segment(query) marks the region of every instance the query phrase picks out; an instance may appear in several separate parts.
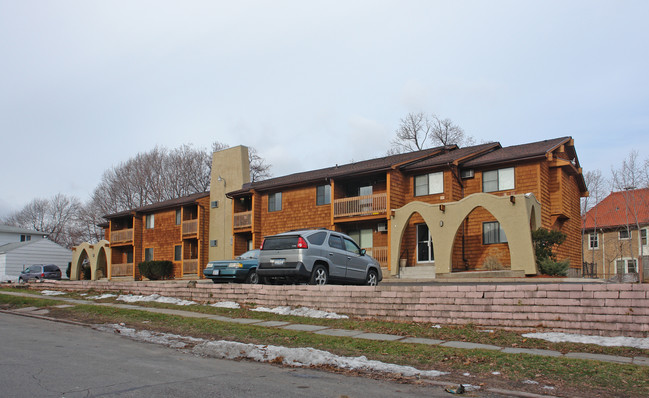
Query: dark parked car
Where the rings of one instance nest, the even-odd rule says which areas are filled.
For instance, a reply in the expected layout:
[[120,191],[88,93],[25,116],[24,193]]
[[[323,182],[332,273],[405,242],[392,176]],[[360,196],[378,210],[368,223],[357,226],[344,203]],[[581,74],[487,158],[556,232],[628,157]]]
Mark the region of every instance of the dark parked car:
[[18,279],[19,283],[24,283],[29,281],[33,279],[37,281],[41,281],[44,279],[50,279],[61,280],[61,271],[58,266],[54,265],[48,265],[36,264],[29,267],[22,271]]
[[323,285],[333,281],[345,283],[366,284],[372,286],[377,285],[382,279],[381,267],[377,260],[366,254],[364,249],[360,249],[351,237],[339,232],[323,229],[317,230],[307,230],[293,231],[267,237],[263,241],[259,259],[259,267],[257,271],[262,281],[305,281],[311,284]]
[[213,261],[209,262],[203,272],[206,278],[211,279],[214,283],[225,282],[243,282],[253,284],[259,283],[259,278],[257,274],[259,249],[246,252],[232,260],[227,260]]

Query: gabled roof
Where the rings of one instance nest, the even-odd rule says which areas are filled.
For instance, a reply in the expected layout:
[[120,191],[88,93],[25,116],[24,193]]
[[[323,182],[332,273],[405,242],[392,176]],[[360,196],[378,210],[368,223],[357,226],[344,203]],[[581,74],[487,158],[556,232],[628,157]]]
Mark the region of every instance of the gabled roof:
[[603,200],[587,212],[582,225],[585,230],[591,230],[595,228],[615,228],[628,225],[632,226],[636,224],[636,219],[635,214],[637,214],[637,220],[639,224],[649,224],[649,188],[617,192],[613,192]]
[[423,159],[434,155],[451,151],[458,150],[456,145],[437,147],[413,152],[409,152],[342,165],[337,165],[332,167],[297,173],[246,184],[240,190],[229,192],[227,196],[235,197],[248,193],[252,189],[259,191],[265,191],[282,188],[288,186],[293,186],[320,181],[324,182],[328,179],[342,176],[349,177],[360,176],[381,171],[386,171],[395,166]]
[[45,236],[49,235],[48,233],[24,228],[7,225],[0,225],[0,232],[5,233],[25,234],[36,235],[40,235]]
[[571,137],[561,137],[553,139],[530,143],[499,148],[465,163],[463,167],[473,167],[497,165],[518,161],[545,157],[549,153],[561,145],[571,141]]
[[149,213],[165,209],[172,208],[195,203],[199,199],[209,196],[210,192],[202,192],[182,197],[169,200],[128,210],[107,215],[104,215],[103,218],[108,219],[116,218],[134,214],[135,213]]
[[9,243],[2,245],[0,245],[0,254],[4,254],[21,247],[26,246],[32,243],[38,241],[26,241],[24,242],[17,242]]
[[423,160],[414,162],[400,168],[405,171],[412,171],[445,166],[452,163],[458,165],[488,152],[501,148],[500,144],[496,142],[492,142],[463,148],[441,154],[437,156],[427,158]]

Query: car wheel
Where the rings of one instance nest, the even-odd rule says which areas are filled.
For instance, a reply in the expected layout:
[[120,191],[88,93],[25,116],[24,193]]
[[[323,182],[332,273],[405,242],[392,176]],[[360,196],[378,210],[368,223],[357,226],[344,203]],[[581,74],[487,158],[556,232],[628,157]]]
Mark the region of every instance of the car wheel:
[[366,285],[371,286],[376,286],[378,283],[378,275],[376,271],[372,269],[368,271],[368,272],[366,280]]
[[328,280],[328,273],[326,269],[323,265],[316,265],[311,276],[310,283],[312,285],[323,285],[327,284]]
[[250,271],[245,281],[245,283],[252,284],[258,284],[260,283],[258,274],[257,273],[254,269]]

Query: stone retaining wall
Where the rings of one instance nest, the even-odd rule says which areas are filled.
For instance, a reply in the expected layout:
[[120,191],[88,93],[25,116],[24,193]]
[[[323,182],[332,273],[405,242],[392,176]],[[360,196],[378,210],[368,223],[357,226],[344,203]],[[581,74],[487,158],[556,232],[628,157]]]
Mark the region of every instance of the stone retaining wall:
[[430,285],[426,286],[396,285],[372,287],[358,286],[259,285],[227,284],[217,285],[200,283],[166,282],[49,281],[29,286],[38,289],[88,290],[148,295],[153,293],[206,303],[229,301],[259,306],[274,307],[278,306],[305,307],[338,313],[364,319],[372,318],[408,322],[429,322],[435,324],[469,324],[489,328],[526,329],[547,329],[554,331],[595,335],[643,337],[649,336],[649,284],[546,284]]

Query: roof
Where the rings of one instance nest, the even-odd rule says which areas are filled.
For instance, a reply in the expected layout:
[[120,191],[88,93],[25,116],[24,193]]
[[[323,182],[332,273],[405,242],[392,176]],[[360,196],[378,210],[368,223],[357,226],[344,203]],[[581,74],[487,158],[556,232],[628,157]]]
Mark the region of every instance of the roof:
[[9,243],[2,245],[0,245],[0,254],[7,253],[11,251],[21,247],[26,246],[37,241],[26,241],[24,242],[19,242]]
[[442,146],[413,152],[409,152],[341,165],[320,169],[292,174],[275,178],[268,179],[261,181],[244,184],[240,190],[229,192],[228,196],[234,197],[248,193],[252,189],[259,191],[265,191],[319,181],[325,181],[331,178],[343,176],[348,177],[360,176],[365,174],[388,170],[397,165],[411,162],[437,154],[457,150],[456,144],[449,146]]
[[633,214],[637,214],[637,221],[640,225],[649,223],[649,188],[632,190],[613,192],[599,203],[588,211],[584,217],[583,228],[587,230],[598,228],[614,228],[628,225],[629,224],[636,224],[636,220]]
[[0,225],[0,232],[5,233],[26,234],[37,235],[41,235],[45,236],[49,235],[48,233],[34,230],[32,229],[27,229],[19,227],[7,225]]
[[177,198],[140,207],[103,216],[106,219],[110,219],[130,215],[134,213],[148,213],[156,211],[195,203],[199,199],[206,197],[210,195],[209,191],[194,194],[179,198]]
[[438,167],[447,165],[450,163],[463,163],[489,151],[501,148],[500,144],[496,142],[492,142],[463,148],[452,151],[411,163],[400,168],[405,171],[412,171],[421,169]]
[[488,165],[494,165],[529,159],[544,157],[549,153],[561,145],[571,140],[571,137],[561,137],[559,138],[500,148],[494,150],[482,156],[476,158],[465,163],[463,167],[476,167]]

